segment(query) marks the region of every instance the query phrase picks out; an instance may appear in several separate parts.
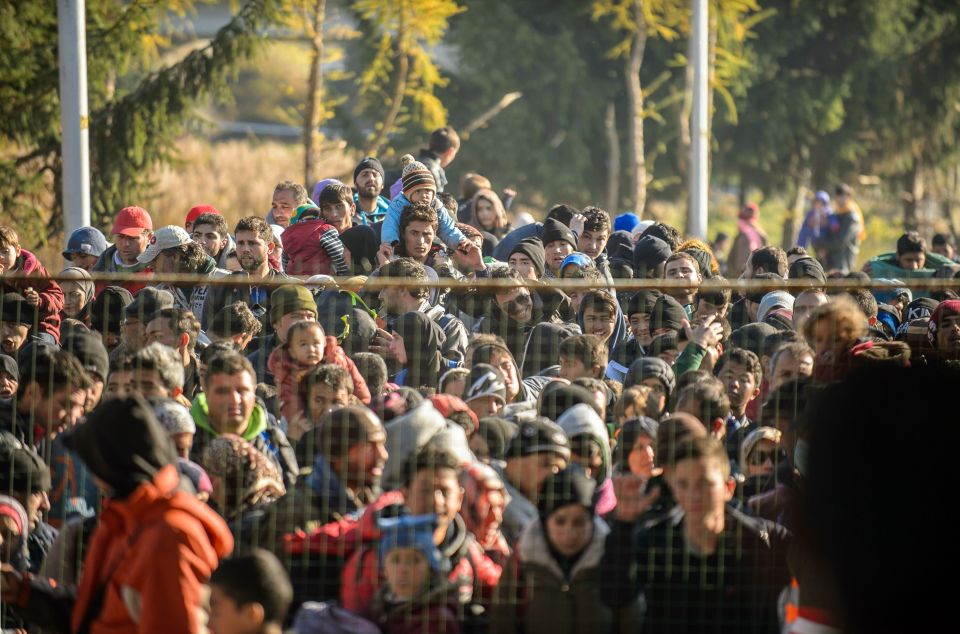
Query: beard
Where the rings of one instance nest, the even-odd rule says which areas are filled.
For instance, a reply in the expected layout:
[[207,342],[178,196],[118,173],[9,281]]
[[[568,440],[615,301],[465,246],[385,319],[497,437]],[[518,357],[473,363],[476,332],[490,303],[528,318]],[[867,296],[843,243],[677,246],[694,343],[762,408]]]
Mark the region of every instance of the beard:
[[254,271],[260,268],[264,262],[264,258],[259,257],[252,255],[247,256],[242,256],[238,257],[238,260],[242,269],[246,271]]

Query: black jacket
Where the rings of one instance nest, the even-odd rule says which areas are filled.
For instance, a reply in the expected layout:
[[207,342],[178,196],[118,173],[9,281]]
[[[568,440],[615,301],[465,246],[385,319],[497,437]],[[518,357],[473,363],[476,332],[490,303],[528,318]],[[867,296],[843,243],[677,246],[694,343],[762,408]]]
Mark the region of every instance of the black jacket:
[[[272,334],[273,330],[270,319],[270,295],[277,286],[257,286],[253,284],[238,283],[237,285],[212,285],[207,294],[203,317],[203,326],[205,330],[211,324],[216,313],[224,307],[239,301],[248,305],[254,314],[261,322],[262,326],[261,335]],[[292,284],[299,282],[295,279],[285,274],[271,269],[265,278],[269,281],[282,281]],[[250,276],[244,271],[236,271],[226,278],[232,281],[241,282]],[[254,291],[257,291],[257,298],[254,297]]]

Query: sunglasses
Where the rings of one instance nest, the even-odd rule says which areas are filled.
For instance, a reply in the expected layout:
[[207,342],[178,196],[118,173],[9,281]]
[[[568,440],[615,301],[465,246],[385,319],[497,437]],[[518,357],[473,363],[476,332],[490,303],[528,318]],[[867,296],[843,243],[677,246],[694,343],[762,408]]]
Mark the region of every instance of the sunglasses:
[[764,465],[768,460],[775,464],[784,458],[783,453],[778,449],[774,449],[769,451],[765,451],[757,450],[753,451],[750,458],[750,462],[755,465]]

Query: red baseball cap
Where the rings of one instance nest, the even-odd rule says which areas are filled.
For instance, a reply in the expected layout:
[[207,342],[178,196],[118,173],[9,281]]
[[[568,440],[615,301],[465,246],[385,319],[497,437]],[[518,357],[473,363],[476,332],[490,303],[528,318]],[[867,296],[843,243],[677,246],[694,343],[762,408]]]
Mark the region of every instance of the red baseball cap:
[[186,216],[184,225],[185,227],[191,225],[200,215],[210,213],[208,214],[222,215],[220,211],[211,205],[197,205],[190,208]]
[[152,231],[152,220],[149,213],[144,208],[133,206],[122,208],[117,216],[113,227],[111,231],[111,235],[115,235],[119,234],[131,237],[137,237],[141,235],[144,230]]

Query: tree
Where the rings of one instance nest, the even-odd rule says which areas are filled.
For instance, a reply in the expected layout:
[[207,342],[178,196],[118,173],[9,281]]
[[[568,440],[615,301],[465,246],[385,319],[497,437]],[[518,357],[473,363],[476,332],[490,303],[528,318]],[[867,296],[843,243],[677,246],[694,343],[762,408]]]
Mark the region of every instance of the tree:
[[[266,28],[276,20],[277,3],[273,0],[249,0],[208,45],[170,66],[149,73],[145,61],[158,41],[153,34],[164,11],[171,5],[146,1],[93,0],[87,2],[87,39],[90,116],[91,204],[94,223],[104,225],[117,209],[147,196],[151,188],[147,175],[155,165],[176,160],[172,144],[192,118],[192,106],[209,96],[226,98],[226,79],[239,61],[252,55],[263,42]],[[0,207],[12,221],[41,238],[53,234],[61,228],[59,103],[56,47],[50,45],[57,40],[56,3],[51,0],[41,3],[19,3],[13,12],[0,12],[0,35],[12,45],[0,47],[0,128]],[[50,215],[36,213],[37,209],[50,209]],[[105,79],[117,77],[115,87]]]
[[[375,51],[374,58],[360,75],[360,98],[376,104],[385,98],[387,110],[374,126],[374,132],[367,141],[365,155],[377,155],[396,128],[403,123],[410,109],[404,102],[409,99],[418,112],[418,118],[425,128],[430,129],[442,126],[446,121],[447,112],[433,91],[447,84],[431,55],[431,49],[441,42],[452,17],[464,11],[454,0],[354,0],[353,9],[370,28],[368,41]],[[393,89],[389,94],[385,88],[393,80]]]

